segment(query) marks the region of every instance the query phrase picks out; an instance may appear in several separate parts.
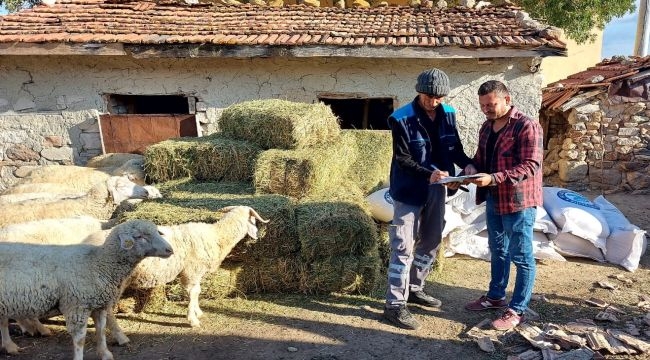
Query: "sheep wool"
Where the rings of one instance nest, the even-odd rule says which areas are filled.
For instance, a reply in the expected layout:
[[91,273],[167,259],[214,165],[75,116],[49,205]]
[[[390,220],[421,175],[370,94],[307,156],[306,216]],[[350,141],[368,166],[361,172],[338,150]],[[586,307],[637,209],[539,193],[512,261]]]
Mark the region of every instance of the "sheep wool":
[[[104,181],[95,184],[88,193],[82,196],[59,198],[54,200],[46,199],[32,199],[3,205],[3,210],[0,214],[0,227],[23,222],[42,219],[60,218],[87,215],[106,220],[110,218],[119,203],[126,199],[136,198],[140,199],[161,197],[160,192],[151,185],[146,188],[131,181],[125,176],[110,176]],[[37,187],[45,184],[26,184],[25,186]],[[49,188],[51,184],[47,183]]]
[[33,244],[68,245],[81,243],[83,239],[91,234],[102,230],[107,226],[106,222],[100,220],[89,216],[82,216],[73,218],[47,219],[31,221],[23,223],[9,225],[0,229],[0,242],[28,243]]
[[130,220],[113,228],[102,245],[77,244],[64,246],[15,243],[0,243],[0,330],[3,348],[10,354],[16,354],[20,348],[11,340],[8,330],[8,319],[34,319],[51,316],[61,313],[66,318],[67,328],[73,339],[74,360],[83,360],[83,349],[88,317],[92,316],[95,323],[97,338],[97,353],[101,359],[113,359],[112,355],[107,347],[105,333],[107,310],[111,309],[118,299],[121,284],[141,260],[148,256],[168,257],[173,253],[171,245],[159,235],[156,225],[151,222],[143,220]]

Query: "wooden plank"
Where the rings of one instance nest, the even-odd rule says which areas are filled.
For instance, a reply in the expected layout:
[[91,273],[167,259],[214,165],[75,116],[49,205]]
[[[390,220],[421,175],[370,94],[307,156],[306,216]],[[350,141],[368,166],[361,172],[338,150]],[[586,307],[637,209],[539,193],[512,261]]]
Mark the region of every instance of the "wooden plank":
[[464,48],[457,46],[426,47],[418,46],[371,46],[351,47],[335,45],[272,46],[268,45],[248,45],[244,46],[232,45],[204,44],[124,44],[124,48],[127,53],[135,58],[151,58],[164,57],[175,58],[198,57],[233,57],[240,58],[263,57],[336,57],[383,58],[480,58],[488,57],[497,58],[508,58],[550,56],[566,56],[566,50],[543,47],[524,49],[518,49],[505,47],[483,48]]
[[119,43],[100,44],[88,43],[79,44],[75,43],[28,43],[19,42],[15,43],[0,43],[0,55],[113,55],[127,55],[123,48],[123,44]]
[[149,145],[171,138],[186,136],[194,137],[198,136],[197,126],[195,116],[191,114],[172,114],[168,115],[160,114],[150,115],[129,114],[125,115],[100,115],[100,129],[102,136],[102,142],[105,152],[110,152],[143,153]]
[[559,107],[560,110],[564,112],[574,107],[581,105],[585,103],[590,99],[598,95],[607,91],[607,89],[599,89],[583,93],[576,96]]

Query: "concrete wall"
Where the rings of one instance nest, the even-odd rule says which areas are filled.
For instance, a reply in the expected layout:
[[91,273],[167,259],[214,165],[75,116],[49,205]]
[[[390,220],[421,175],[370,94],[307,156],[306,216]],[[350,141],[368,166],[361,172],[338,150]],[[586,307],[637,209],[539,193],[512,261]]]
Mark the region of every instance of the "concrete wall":
[[398,106],[410,102],[415,95],[414,86],[418,72],[430,67],[440,67],[450,75],[452,90],[446,101],[458,109],[459,128],[468,154],[475,152],[478,128],[484,119],[478,106],[476,92],[482,82],[491,79],[505,80],[510,86],[515,103],[525,112],[536,117],[541,103],[541,75],[528,72],[530,59],[495,59],[490,63],[480,63],[475,59],[415,60],[321,58],[293,59],[232,59],[228,58],[174,59],[135,59],[124,57],[69,56],[63,57],[25,56],[21,57],[0,56],[0,191],[14,182],[17,174],[27,166],[49,164],[83,164],[91,157],[101,152],[98,117],[107,110],[105,94],[163,95],[183,95],[196,97],[197,120],[201,122],[202,134],[218,132],[218,119],[222,110],[232,104],[253,99],[278,98],[303,102],[315,102],[321,93],[349,93],[371,97],[394,97]]

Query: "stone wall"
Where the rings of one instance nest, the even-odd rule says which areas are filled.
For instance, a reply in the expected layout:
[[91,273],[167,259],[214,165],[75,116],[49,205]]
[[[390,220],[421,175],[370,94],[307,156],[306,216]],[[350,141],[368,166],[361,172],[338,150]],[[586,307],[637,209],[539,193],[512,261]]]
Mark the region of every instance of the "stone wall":
[[549,185],[560,186],[575,190],[602,190],[606,192],[625,191],[646,194],[650,192],[650,102],[612,104],[604,93],[588,103],[574,108],[564,113],[548,111],[542,114],[542,121],[547,123],[547,142],[544,164],[545,182]]

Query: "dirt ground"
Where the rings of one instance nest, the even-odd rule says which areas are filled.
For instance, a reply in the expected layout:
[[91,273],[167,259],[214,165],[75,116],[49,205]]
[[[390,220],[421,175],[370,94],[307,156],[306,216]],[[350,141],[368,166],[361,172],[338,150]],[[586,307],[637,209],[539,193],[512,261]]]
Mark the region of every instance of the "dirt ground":
[[[285,295],[270,295],[214,301],[200,301],[204,313],[201,329],[190,329],[185,319],[186,303],[169,303],[157,313],[144,313],[119,316],[119,321],[132,342],[128,347],[109,346],[116,359],[287,359],[329,360],[344,359],[411,359],[504,359],[520,345],[526,344],[518,334],[510,332],[502,337],[495,353],[489,354],[482,352],[466,332],[483,319],[494,317],[495,313],[471,313],[463,310],[464,303],[485,293],[489,275],[489,262],[459,256],[445,259],[442,272],[428,284],[426,290],[443,301],[442,309],[432,311],[414,306],[412,311],[424,326],[418,331],[400,330],[381,320],[382,299],[380,293],[375,297],[337,296],[316,297]],[[637,306],[640,294],[650,295],[650,251],[642,259],[640,268],[632,274],[617,266],[587,260],[571,259],[566,262],[539,262],[535,292],[546,297],[549,302],[532,301],[530,307],[542,316],[537,324],[551,322],[560,324],[580,318],[593,318],[598,310],[582,302],[591,296],[603,299],[627,312],[615,326],[623,327],[626,320],[644,314]],[[72,357],[72,343],[59,318],[47,322],[56,334],[48,339],[16,335],[13,340],[24,349],[18,356],[10,356],[3,353],[0,358],[13,359],[68,359]],[[605,196],[624,213],[630,221],[645,230],[650,231],[650,195],[613,194]],[[86,344],[86,359],[97,359],[93,337],[95,331],[90,327]],[[616,291],[599,288],[595,282],[605,280],[618,286]],[[650,359],[650,353],[636,356],[608,356],[607,359]],[[633,282],[628,285],[612,276],[622,274]],[[598,193],[584,193],[592,200]]]

